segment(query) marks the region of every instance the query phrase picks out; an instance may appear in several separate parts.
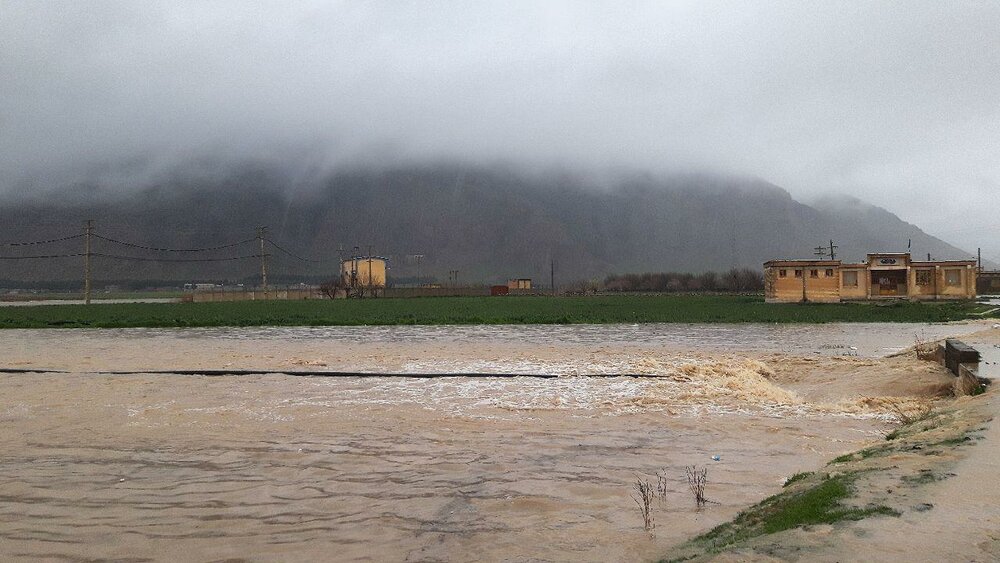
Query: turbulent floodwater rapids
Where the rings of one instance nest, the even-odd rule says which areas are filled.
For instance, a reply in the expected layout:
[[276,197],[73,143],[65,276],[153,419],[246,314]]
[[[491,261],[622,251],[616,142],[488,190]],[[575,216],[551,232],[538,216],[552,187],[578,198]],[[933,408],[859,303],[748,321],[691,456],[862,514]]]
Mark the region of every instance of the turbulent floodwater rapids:
[[[950,380],[937,366],[895,353],[915,342],[983,330],[983,322],[940,325],[705,326],[683,325],[77,330],[11,330],[0,333],[0,367],[63,370],[69,373],[0,374],[0,558],[172,560],[576,560],[601,561],[654,559],[678,542],[732,517],[738,510],[777,491],[786,477],[878,438],[892,420],[880,396],[932,397],[942,393]],[[95,373],[102,371],[180,370],[197,368],[295,371],[546,373],[561,378],[322,378],[276,374],[220,377]],[[657,471],[665,476],[666,496],[654,505],[655,530],[647,534],[629,491],[637,477],[655,482]],[[690,465],[709,468],[708,497],[717,503],[699,511],[688,493],[683,469]],[[614,377],[624,373],[651,377]]]

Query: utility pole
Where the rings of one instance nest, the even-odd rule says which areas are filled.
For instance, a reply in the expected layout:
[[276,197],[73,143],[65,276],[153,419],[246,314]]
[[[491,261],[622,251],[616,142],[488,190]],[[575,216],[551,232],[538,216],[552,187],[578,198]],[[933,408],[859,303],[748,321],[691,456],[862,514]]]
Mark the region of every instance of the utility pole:
[[417,271],[416,282],[417,288],[421,286],[420,276],[421,272],[421,259],[425,256],[422,254],[414,255],[417,265]]
[[554,258],[550,262],[550,279],[552,295],[555,296],[556,294],[556,289],[554,281]]
[[[344,274],[343,270],[344,266],[343,249],[344,251],[343,244],[338,244],[338,262],[337,266],[338,272],[338,278],[342,284],[344,281]],[[345,293],[346,296],[346,290]]]
[[376,294],[374,287],[372,265],[372,246],[368,244],[368,279],[369,291],[373,298]]
[[808,302],[806,281],[807,271],[804,263],[801,270],[802,288],[802,303]]
[[839,246],[834,244],[833,240],[829,240],[829,246],[818,246],[814,248],[814,254],[818,257],[823,258],[829,256],[830,260],[836,260],[836,254],[835,249],[839,248]]
[[85,260],[84,298],[86,306],[91,303],[91,253],[92,243],[91,241],[94,229],[94,220],[86,220],[84,229],[85,233],[85,251],[84,256]]
[[261,268],[262,283],[265,301],[269,296],[267,274],[267,265],[265,247],[265,242],[266,226],[259,226],[257,229],[257,237],[259,241],[260,250]]
[[356,297],[363,297],[363,287],[358,272],[358,259],[360,255],[360,246],[354,246],[353,249],[351,278],[351,287],[354,291]]
[[977,248],[977,273],[981,273],[983,270],[982,265],[982,261],[981,248]]

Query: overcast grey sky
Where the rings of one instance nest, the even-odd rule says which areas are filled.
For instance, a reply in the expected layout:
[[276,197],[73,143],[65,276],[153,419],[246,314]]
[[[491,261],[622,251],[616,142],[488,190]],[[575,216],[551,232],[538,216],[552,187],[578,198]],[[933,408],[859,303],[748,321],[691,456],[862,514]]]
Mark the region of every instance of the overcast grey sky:
[[757,175],[784,187],[803,200],[828,192],[857,195],[968,249],[981,245],[998,258],[1000,229],[1000,2],[801,2],[333,2],[129,2],[0,0],[0,190],[23,189],[25,177],[47,184],[81,169],[117,171],[124,162],[165,166],[199,157],[293,159],[305,156],[331,166],[349,160],[434,157],[640,167],[661,170],[692,167]]

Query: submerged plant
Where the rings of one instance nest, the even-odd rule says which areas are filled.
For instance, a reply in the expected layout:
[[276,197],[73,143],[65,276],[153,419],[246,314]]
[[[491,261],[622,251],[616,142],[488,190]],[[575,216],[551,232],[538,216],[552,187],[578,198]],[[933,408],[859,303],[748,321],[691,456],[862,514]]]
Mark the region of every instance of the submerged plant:
[[698,469],[697,466],[690,466],[685,468],[686,475],[689,487],[695,499],[697,508],[700,508],[709,502],[705,496],[705,490],[707,483],[707,468]]
[[665,502],[667,493],[667,473],[666,469],[661,470],[656,473],[657,481],[657,487],[656,491],[658,497],[661,502]]
[[913,401],[906,401],[898,399],[890,400],[886,403],[888,407],[903,425],[907,425],[927,417],[932,412],[932,405],[926,401],[919,401],[914,406]]
[[932,361],[936,359],[937,353],[937,346],[935,342],[924,342],[919,336],[915,334],[915,342],[914,351],[918,360],[927,361]]
[[644,530],[651,531],[654,529],[655,525],[651,510],[652,510],[652,503],[655,496],[654,489],[650,482],[637,477],[632,489],[633,489],[632,498],[638,506],[644,522]]

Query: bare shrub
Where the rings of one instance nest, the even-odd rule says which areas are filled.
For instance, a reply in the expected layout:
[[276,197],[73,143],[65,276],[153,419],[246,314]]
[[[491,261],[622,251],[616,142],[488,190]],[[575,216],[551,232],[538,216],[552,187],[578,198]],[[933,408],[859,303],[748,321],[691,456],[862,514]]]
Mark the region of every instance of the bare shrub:
[[707,484],[707,468],[698,469],[697,466],[690,466],[685,468],[686,475],[689,487],[695,499],[697,507],[700,508],[709,503],[705,496],[705,488]]
[[335,278],[325,282],[320,285],[320,292],[329,299],[336,299],[337,293],[345,288],[340,278]]
[[925,342],[919,338],[919,336],[915,335],[915,345],[914,350],[918,360],[929,361],[935,361],[937,358],[937,344],[934,342]]
[[653,487],[649,482],[637,477],[632,489],[633,489],[632,497],[639,509],[644,521],[644,530],[648,531],[652,531],[655,526],[651,510],[653,501],[655,494]]
[[656,473],[657,481],[657,487],[656,491],[658,497],[661,502],[665,502],[668,489],[667,484],[667,473],[666,468]]
[[934,408],[929,401],[923,399],[919,399],[908,397],[862,397],[861,404],[869,406],[870,408],[883,409],[887,410],[893,414],[900,423],[905,424],[909,424],[925,418],[929,415]]
[[907,425],[922,419],[928,416],[932,409],[932,405],[926,401],[918,401],[897,398],[885,400],[885,405],[897,418],[902,424]]
[[764,275],[755,269],[745,268],[735,268],[725,273],[707,272],[699,275],[683,272],[654,272],[608,275],[603,282],[604,290],[614,292],[648,292],[661,293],[725,291],[734,292],[756,292],[764,289]]

